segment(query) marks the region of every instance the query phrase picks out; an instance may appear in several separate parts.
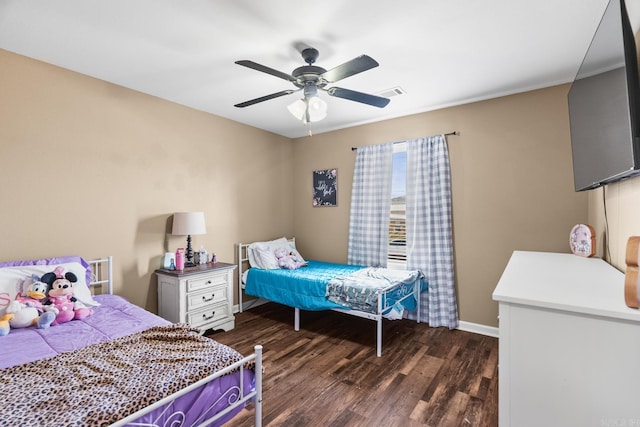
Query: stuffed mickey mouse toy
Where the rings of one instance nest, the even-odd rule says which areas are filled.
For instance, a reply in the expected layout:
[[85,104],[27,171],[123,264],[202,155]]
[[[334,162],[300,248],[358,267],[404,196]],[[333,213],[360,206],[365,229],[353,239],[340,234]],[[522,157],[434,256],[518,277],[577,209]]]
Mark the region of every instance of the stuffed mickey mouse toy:
[[56,318],[52,324],[53,325],[64,323],[74,319],[82,319],[92,314],[92,310],[82,305],[73,295],[73,284],[77,282],[77,276],[71,272],[64,273],[63,267],[58,267],[53,271],[42,276],[41,281],[48,285],[48,301],[44,304],[54,307],[49,310],[56,312]]

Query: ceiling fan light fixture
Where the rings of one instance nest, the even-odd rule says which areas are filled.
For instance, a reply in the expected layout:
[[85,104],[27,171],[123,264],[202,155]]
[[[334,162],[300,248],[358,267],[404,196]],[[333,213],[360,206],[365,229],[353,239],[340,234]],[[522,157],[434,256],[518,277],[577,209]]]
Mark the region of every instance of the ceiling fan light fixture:
[[307,99],[298,99],[287,107],[289,111],[296,119],[305,122],[303,123],[316,122],[322,120],[327,117],[327,103],[317,96],[313,96]]

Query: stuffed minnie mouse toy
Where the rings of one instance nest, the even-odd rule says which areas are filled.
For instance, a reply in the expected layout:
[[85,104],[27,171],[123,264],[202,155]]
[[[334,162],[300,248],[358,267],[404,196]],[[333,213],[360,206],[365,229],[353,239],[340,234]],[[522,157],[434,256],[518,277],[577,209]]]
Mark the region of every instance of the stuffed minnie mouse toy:
[[67,322],[74,319],[82,319],[93,314],[92,310],[84,306],[80,307],[81,303],[76,305],[77,300],[73,295],[73,284],[77,281],[77,277],[74,273],[70,272],[63,274],[64,270],[62,267],[58,267],[53,271],[42,276],[41,281],[48,284],[48,300],[45,304],[54,306],[57,311],[56,319],[51,323],[54,325]]

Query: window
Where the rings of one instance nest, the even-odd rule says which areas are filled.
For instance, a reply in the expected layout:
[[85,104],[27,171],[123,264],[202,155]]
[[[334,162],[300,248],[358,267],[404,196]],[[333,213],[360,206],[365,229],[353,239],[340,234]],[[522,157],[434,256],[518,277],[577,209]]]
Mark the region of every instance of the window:
[[390,213],[388,256],[387,260],[389,268],[406,269],[406,207],[405,203],[406,195],[406,144],[397,142],[394,146],[392,169],[392,194]]

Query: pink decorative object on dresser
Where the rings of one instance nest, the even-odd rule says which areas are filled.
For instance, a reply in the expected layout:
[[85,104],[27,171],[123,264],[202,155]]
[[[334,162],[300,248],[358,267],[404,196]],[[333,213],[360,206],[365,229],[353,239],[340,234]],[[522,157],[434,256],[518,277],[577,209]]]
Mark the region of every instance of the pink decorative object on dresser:
[[595,236],[595,232],[592,226],[584,224],[577,224],[571,230],[569,242],[572,253],[579,256],[588,257],[594,256],[596,251]]

